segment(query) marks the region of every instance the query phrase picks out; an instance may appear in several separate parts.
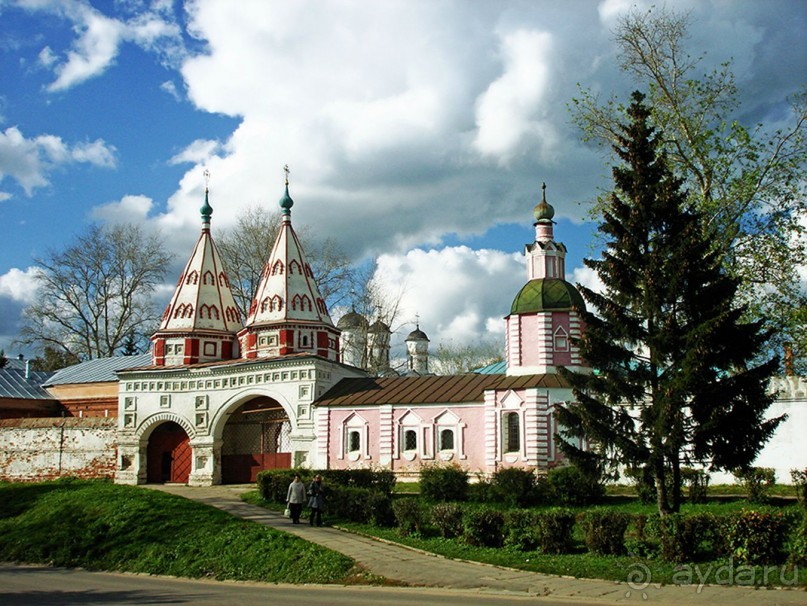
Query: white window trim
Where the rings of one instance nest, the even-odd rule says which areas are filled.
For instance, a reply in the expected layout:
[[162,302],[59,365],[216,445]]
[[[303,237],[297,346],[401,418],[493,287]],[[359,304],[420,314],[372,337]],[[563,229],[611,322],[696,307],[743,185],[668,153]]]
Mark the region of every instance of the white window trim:
[[[371,459],[369,451],[369,422],[356,412],[354,412],[349,415],[341,422],[339,430],[339,447],[337,459],[342,460],[346,458],[352,461],[356,461],[360,459]],[[360,436],[360,448],[358,452],[354,451],[348,452],[350,431],[358,431]]]

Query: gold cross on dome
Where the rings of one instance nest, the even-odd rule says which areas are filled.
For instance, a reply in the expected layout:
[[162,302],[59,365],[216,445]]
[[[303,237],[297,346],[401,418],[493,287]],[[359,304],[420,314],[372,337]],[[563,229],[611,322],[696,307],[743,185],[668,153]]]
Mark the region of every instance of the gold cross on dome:
[[288,164],[285,164],[283,168],[285,175],[285,185],[289,185],[289,176],[290,170],[288,166]]

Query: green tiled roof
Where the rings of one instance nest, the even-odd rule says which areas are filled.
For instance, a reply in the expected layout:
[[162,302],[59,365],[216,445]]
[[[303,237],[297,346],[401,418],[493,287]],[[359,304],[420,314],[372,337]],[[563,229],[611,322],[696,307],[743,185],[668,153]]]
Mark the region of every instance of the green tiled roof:
[[543,278],[529,281],[521,290],[515,298],[511,307],[511,314],[519,314],[553,310],[566,310],[578,307],[585,310],[585,304],[583,298],[574,286],[564,280],[552,278]]

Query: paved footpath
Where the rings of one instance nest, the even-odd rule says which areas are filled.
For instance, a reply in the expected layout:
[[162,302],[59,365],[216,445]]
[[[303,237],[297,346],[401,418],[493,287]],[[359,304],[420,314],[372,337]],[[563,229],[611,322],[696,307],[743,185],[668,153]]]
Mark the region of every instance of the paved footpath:
[[551,596],[555,598],[590,601],[595,600],[613,604],[638,603],[668,604],[678,606],[702,604],[730,604],[734,606],[769,605],[807,605],[807,591],[796,589],[756,589],[740,586],[722,587],[706,585],[699,588],[697,575],[693,572],[693,586],[661,586],[650,583],[639,566],[626,571],[626,583],[601,580],[579,579],[522,571],[473,562],[454,560],[329,527],[311,527],[307,524],[295,525],[282,515],[242,501],[239,494],[255,486],[232,486],[190,487],[182,485],[149,485],[148,487],[178,495],[219,508],[232,514],[300,537],[351,557],[373,574],[414,586],[477,590],[481,589],[533,596]]

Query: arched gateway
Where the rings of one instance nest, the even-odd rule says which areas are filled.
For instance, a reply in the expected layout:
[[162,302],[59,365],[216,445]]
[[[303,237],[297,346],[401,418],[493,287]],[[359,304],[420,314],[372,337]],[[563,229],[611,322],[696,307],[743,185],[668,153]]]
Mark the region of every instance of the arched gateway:
[[258,474],[261,470],[291,467],[291,423],[284,409],[276,400],[262,395],[251,400],[240,406],[230,415],[222,431],[221,462],[221,483],[247,483],[255,481]]
[[187,483],[189,478],[192,466],[192,451],[188,434],[177,422],[167,421],[156,427],[149,437],[147,448],[147,483]]

